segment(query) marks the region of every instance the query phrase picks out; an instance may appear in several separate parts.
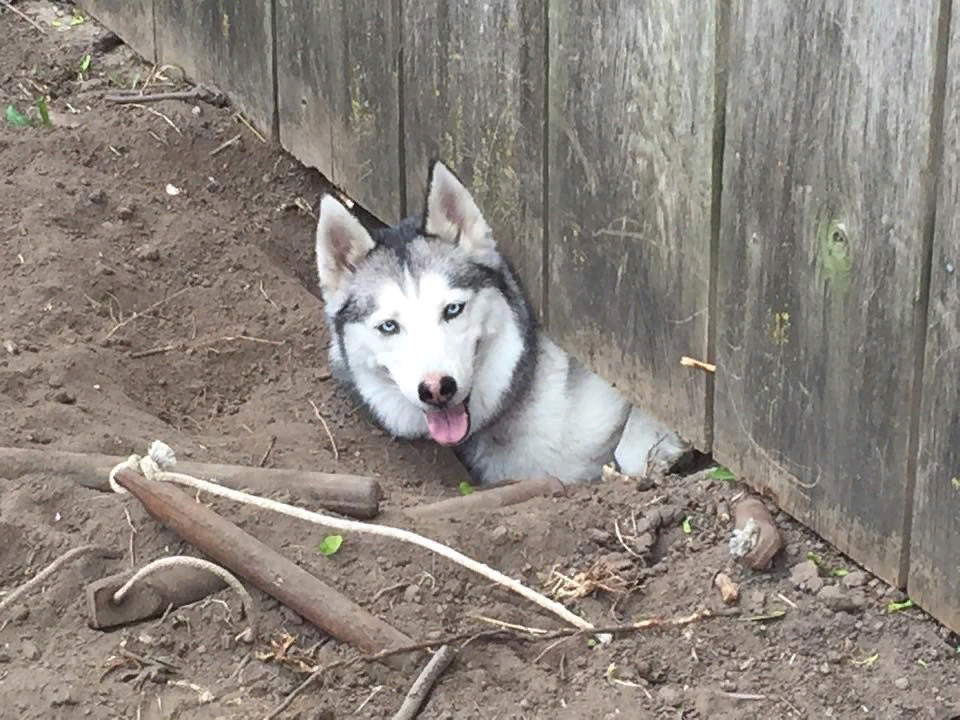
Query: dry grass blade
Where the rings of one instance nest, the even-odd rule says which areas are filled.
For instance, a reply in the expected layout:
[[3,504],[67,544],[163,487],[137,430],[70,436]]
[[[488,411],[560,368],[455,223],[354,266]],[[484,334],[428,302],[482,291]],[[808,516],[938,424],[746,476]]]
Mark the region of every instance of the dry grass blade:
[[321,423],[327,435],[332,447],[335,461],[339,461],[339,452],[336,443],[325,418],[322,415],[318,407],[314,401],[311,398],[309,401],[314,411],[315,415]]
[[172,294],[154,303],[141,312],[133,312],[131,316],[125,320],[117,323],[113,329],[105,336],[104,340],[108,339],[114,335],[119,330],[131,322],[155,310],[186,292],[190,287],[184,287]]
[[46,34],[46,29],[20,10],[15,7],[7,0],[0,0],[0,5],[11,11],[28,23],[42,34]]
[[184,135],[179,128],[168,116],[163,113],[148,107],[140,103],[128,103],[129,107],[142,109],[162,119],[180,135]]

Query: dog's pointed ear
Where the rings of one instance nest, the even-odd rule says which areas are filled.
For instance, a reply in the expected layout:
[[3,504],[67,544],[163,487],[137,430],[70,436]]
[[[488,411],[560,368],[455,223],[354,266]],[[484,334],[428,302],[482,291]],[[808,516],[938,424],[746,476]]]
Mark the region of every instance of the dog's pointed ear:
[[327,194],[321,199],[316,236],[316,254],[319,284],[323,293],[334,292],[340,288],[346,275],[354,271],[356,264],[374,248],[375,244],[371,236],[355,216],[340,202],[333,195]]
[[451,170],[438,160],[433,162],[430,168],[423,220],[423,233],[452,242],[457,242],[470,252],[482,252],[495,250],[495,243],[492,232],[471,194]]

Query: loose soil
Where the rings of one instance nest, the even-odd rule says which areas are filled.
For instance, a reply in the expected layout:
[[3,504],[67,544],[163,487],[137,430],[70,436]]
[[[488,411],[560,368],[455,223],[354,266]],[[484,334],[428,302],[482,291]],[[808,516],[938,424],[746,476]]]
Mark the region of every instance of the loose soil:
[[[184,459],[256,465],[276,437],[266,466],[374,475],[385,490],[382,519],[422,532],[545,592],[558,576],[592,572],[603,586],[567,604],[597,625],[682,616],[707,608],[716,615],[682,627],[648,630],[599,646],[581,636],[557,643],[517,638],[478,638],[466,646],[438,683],[421,718],[951,718],[960,702],[957,638],[915,608],[891,613],[888,603],[904,599],[772,507],[787,546],[770,572],[753,572],[732,561],[728,548],[731,503],[741,487],[699,473],[649,482],[617,481],[458,520],[404,520],[401,508],[456,495],[464,473],[450,456],[427,443],[397,442],[383,435],[328,377],[326,330],[312,278],[313,219],[309,213],[326,187],[321,177],[259,139],[227,109],[171,101],[137,107],[111,105],[102,97],[153,73],[123,45],[103,52],[104,30],[91,21],[70,27],[71,5],[20,1],[16,6],[49,30],[44,36],[10,11],[0,10],[0,101],[34,117],[33,99],[47,93],[54,128],[0,126],[0,446],[117,454],[144,453],[151,440],[163,439]],[[0,588],[6,595],[70,548],[93,542],[118,551],[119,559],[80,558],[0,615],[0,718],[264,718],[316,667],[357,655],[253,587],[260,635],[252,647],[234,639],[243,625],[231,591],[139,625],[104,633],[88,627],[85,584],[131,567],[131,526],[137,567],[162,556],[197,552],[150,517],[134,499],[87,489],[49,473],[7,478],[0,465]],[[512,594],[419,549],[350,534],[337,554],[327,557],[316,551],[326,532],[306,523],[201,496],[219,512],[417,641],[491,627],[475,616],[553,629],[559,622]],[[277,717],[306,719],[392,717],[413,678],[369,661],[331,669]],[[668,521],[648,548],[634,539],[634,524],[658,511]],[[712,580],[718,571],[726,571],[740,587],[739,603],[725,609]],[[312,400],[329,425],[337,454],[310,404]],[[241,139],[215,155],[211,151],[239,133]],[[135,354],[169,344],[175,349],[144,356]]]

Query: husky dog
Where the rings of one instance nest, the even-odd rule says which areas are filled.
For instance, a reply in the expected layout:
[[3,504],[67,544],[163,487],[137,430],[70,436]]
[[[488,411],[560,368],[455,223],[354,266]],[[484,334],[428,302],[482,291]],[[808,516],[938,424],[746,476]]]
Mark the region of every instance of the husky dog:
[[650,461],[670,467],[689,451],[689,445],[647,413],[631,406],[611,385],[575,362],[538,329],[527,296],[508,261],[499,253],[491,230],[471,194],[442,162],[431,162],[423,214],[371,232],[332,195],[324,196],[320,205],[316,241],[317,272],[331,334],[330,361],[335,377],[360,399],[380,425],[397,438],[429,438],[453,449],[478,485],[551,475],[568,484],[599,479],[604,464],[612,462],[628,475],[643,475]]

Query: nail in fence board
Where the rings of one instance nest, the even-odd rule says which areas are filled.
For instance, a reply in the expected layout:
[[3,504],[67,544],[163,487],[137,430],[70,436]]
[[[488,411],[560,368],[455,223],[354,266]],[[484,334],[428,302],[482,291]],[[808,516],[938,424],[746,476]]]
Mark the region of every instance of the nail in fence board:
[[705,437],[706,376],[679,365],[683,355],[705,359],[708,306],[715,36],[715,0],[631,2],[588,0],[558,0],[550,2],[549,155],[549,334],[565,348],[631,398],[703,448]]
[[272,62],[271,4],[260,0],[154,0],[158,62],[180,66],[196,83],[211,84],[227,94],[236,110],[240,111],[265,138],[270,139],[274,115],[274,96]]
[[960,211],[960,44],[960,15],[955,9],[952,19],[944,117],[944,154],[940,179],[934,239],[920,426],[917,481],[914,498],[908,589],[911,598],[955,632],[960,632],[960,474]]
[[541,310],[543,239],[544,52],[544,8],[542,0],[496,0],[486,3],[463,3],[444,0],[403,0],[404,61],[403,66],[403,108],[407,202],[407,213],[421,212],[430,158],[440,158],[459,176],[474,195],[492,227],[499,246],[519,272],[535,309]]
[[862,3],[840,0],[772,4],[733,0],[718,284],[715,457],[739,471],[751,485],[772,495],[783,508],[874,573],[898,585],[905,580],[901,558],[907,513],[908,441],[915,356],[913,341],[923,253],[923,222],[928,195],[924,176],[928,157],[938,3],[932,1]]
[[398,58],[399,46],[398,24],[399,0],[378,2],[348,3],[338,0],[277,0],[277,73],[281,145],[307,165],[315,167],[361,205],[387,223],[400,220],[401,198],[399,141]]
[[104,26],[117,35],[120,39],[148,62],[155,62],[153,0],[82,0],[78,4]]

